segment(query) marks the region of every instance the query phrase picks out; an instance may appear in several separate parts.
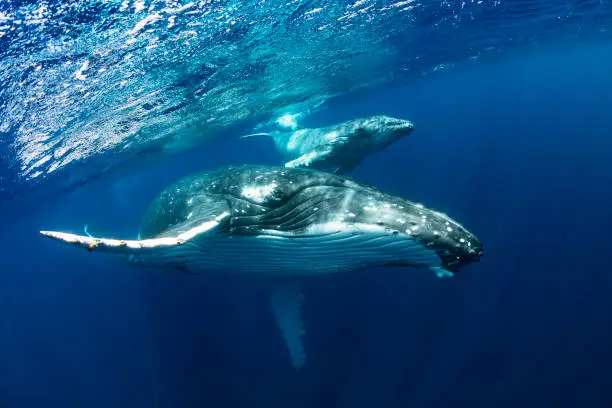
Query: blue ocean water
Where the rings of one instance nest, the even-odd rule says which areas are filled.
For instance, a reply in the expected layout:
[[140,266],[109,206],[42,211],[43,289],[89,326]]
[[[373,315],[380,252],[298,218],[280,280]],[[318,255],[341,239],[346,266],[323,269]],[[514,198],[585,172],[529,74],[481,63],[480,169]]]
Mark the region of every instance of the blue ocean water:
[[[0,407],[81,406],[219,407],[404,407],[497,406],[611,407],[612,403],[612,321],[610,317],[612,282],[608,257],[612,219],[612,145],[609,112],[612,101],[612,48],[608,34],[612,5],[607,1],[530,2],[244,2],[174,3],[129,1],[70,3],[0,2],[0,167],[2,226],[0,233]],[[409,269],[379,269],[309,281],[304,288],[308,364],[298,372],[292,368],[268,305],[264,283],[251,279],[152,272],[124,265],[120,260],[74,250],[39,237],[39,229],[81,231],[86,223],[93,234],[135,238],[142,213],[163,187],[181,177],[204,169],[239,163],[280,164],[281,157],[264,139],[236,139],[240,135],[268,127],[279,116],[300,113],[299,126],[320,126],[380,113],[413,120],[414,134],[364,161],[351,176],[381,189],[442,210],[469,227],[486,245],[482,261],[445,280]]]

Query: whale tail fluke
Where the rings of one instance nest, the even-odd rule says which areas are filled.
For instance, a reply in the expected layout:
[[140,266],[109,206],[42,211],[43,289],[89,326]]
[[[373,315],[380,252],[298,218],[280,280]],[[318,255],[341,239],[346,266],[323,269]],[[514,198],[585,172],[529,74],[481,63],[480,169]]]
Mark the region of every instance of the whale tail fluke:
[[301,318],[301,309],[303,301],[303,296],[299,287],[296,283],[285,282],[271,286],[269,291],[270,297],[270,301],[277,324],[284,337],[286,346],[294,369],[300,369],[306,362],[306,354],[304,349],[303,340],[305,332]]

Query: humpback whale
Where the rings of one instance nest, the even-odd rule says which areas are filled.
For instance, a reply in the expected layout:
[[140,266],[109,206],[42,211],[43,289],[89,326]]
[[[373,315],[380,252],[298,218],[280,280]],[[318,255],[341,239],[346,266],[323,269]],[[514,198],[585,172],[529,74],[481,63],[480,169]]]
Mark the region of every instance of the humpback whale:
[[283,154],[285,166],[290,168],[307,167],[323,170],[330,170],[338,174],[345,174],[351,172],[362,160],[365,156],[380,151],[394,142],[410,134],[414,128],[412,122],[387,116],[379,115],[366,118],[356,119],[323,128],[309,128],[301,129],[291,132],[257,133],[241,137],[268,136],[274,139],[277,150]]
[[446,215],[341,176],[316,170],[267,166],[241,165],[207,171],[184,178],[166,188],[153,202],[143,216],[139,240],[126,240],[50,231],[40,231],[47,237],[93,252],[109,253],[123,256],[129,263],[155,269],[174,270],[195,274],[221,269],[230,273],[258,275],[270,281],[270,302],[277,323],[283,335],[294,367],[299,368],[307,361],[302,340],[304,331],[300,316],[302,298],[298,282],[301,277],[334,274],[381,266],[392,266],[428,270],[441,277],[454,275],[463,267],[479,260],[482,254],[482,245],[476,237]]

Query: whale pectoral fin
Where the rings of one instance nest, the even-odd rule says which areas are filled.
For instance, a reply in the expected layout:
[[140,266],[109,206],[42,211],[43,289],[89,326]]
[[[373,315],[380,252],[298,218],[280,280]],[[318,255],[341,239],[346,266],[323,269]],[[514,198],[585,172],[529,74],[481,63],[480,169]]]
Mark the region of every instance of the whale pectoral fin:
[[270,301],[277,324],[282,333],[291,358],[292,364],[295,369],[298,369],[304,365],[306,360],[306,356],[303,345],[303,336],[305,333],[301,319],[301,309],[303,298],[299,285],[293,282],[276,283],[269,288]]
[[86,249],[91,252],[95,251],[97,252],[110,253],[121,255],[138,255],[148,253],[162,253],[179,246],[204,235],[213,232],[227,220],[229,216],[229,212],[224,212],[212,220],[204,222],[176,235],[140,240],[123,240],[108,238],[98,238],[91,236],[86,236],[54,231],[40,231],[41,234],[52,239],[72,245],[79,248]]
[[285,167],[291,168],[306,167],[310,166],[317,158],[317,156],[316,152],[312,151],[311,151],[297,158],[286,163],[285,162]]
[[285,167],[295,168],[298,167],[308,167],[317,162],[323,161],[332,153],[333,149],[330,145],[322,145],[324,146],[319,146],[313,150],[304,154],[293,160],[286,163]]

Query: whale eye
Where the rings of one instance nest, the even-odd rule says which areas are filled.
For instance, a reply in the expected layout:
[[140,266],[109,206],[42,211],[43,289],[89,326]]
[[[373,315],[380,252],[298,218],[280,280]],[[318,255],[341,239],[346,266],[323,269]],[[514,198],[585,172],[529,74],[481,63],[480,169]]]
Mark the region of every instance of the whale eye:
[[274,198],[279,199],[283,198],[284,194],[283,193],[280,189],[275,188],[275,189],[271,191],[270,195]]

